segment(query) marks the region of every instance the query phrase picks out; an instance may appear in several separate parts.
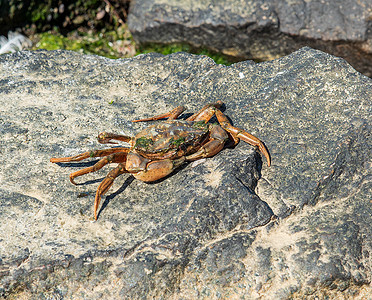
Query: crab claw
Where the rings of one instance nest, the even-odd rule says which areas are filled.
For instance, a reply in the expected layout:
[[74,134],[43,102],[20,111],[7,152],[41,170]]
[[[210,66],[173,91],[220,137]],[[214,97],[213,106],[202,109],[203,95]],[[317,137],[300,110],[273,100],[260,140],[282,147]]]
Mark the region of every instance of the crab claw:
[[110,140],[116,140],[125,142],[129,142],[131,141],[131,137],[122,135],[115,134],[113,133],[103,132],[99,134],[97,138],[98,142],[104,144],[119,144]]
[[113,139],[113,135],[115,135],[110,133],[105,132],[101,132],[103,133],[100,133],[97,137],[98,142],[104,144],[118,144],[115,142],[111,142],[111,139]]

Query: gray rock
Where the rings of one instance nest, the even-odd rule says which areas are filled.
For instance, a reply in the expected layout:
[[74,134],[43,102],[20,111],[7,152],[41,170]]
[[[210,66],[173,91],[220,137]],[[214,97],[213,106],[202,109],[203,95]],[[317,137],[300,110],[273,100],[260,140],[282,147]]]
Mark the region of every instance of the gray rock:
[[370,0],[354,1],[323,1],[309,0],[273,1],[253,0],[247,1],[233,0],[217,1],[213,0],[205,1],[149,0],[136,0],[131,2],[131,8],[128,20],[128,26],[136,41],[143,44],[152,43],[187,43],[197,47],[206,47],[233,57],[242,59],[271,60],[288,54],[304,46],[310,46],[344,58],[358,70],[368,76],[372,77],[372,4]]
[[[285,299],[289,297],[317,297],[366,299],[370,295],[372,234],[371,229],[371,146],[370,127],[372,80],[357,72],[343,60],[309,48],[304,48],[286,57],[266,63],[241,62],[228,67],[215,64],[209,57],[180,53],[170,55],[148,54],[125,60],[112,60],[65,51],[21,52],[0,56],[0,152],[2,158],[0,204],[0,294],[3,298],[112,299],[178,298],[182,299],[245,298]],[[128,175],[121,175],[103,200],[98,221],[92,222],[92,205],[97,184],[112,166],[77,179],[81,184],[73,187],[68,180],[69,173],[90,165],[90,161],[57,165],[49,162],[49,158],[73,155],[91,149],[106,147],[98,144],[95,137],[102,130],[132,135],[148,125],[130,121],[164,112],[182,103],[188,107],[185,117],[205,104],[218,100],[224,101],[226,114],[236,126],[243,128],[262,139],[270,150],[273,164],[270,168],[253,147],[241,142],[235,149],[227,148],[214,157],[185,165],[170,176],[156,183],[146,184]]]

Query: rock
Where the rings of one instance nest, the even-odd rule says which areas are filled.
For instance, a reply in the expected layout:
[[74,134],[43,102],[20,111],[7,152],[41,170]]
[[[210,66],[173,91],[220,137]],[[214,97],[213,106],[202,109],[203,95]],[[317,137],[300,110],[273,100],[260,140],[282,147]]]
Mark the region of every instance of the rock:
[[354,1],[304,1],[300,0],[288,1],[241,1],[237,0],[215,1],[188,1],[166,0],[136,0],[131,2],[131,8],[128,20],[128,26],[136,41],[143,44],[152,43],[187,43],[197,47],[205,47],[239,59],[270,60],[289,54],[304,46],[310,46],[344,58],[358,70],[368,76],[372,77],[372,8],[370,0]]
[[[0,297],[33,299],[48,298],[62,299],[79,298],[101,299],[178,298],[191,299],[236,298],[240,297],[278,299],[307,297],[346,297],[364,300],[370,293],[372,234],[371,230],[370,165],[371,161],[370,113],[372,93],[372,80],[357,72],[343,60],[310,48],[304,48],[288,56],[272,61],[258,64],[248,61],[228,66],[216,65],[209,57],[180,53],[170,55],[148,54],[125,60],[113,60],[65,51],[20,52],[0,56],[0,127],[1,179],[0,208]],[[184,165],[172,175],[156,183],[146,184],[126,174],[119,177],[103,199],[97,222],[92,222],[94,196],[98,183],[112,167],[78,178],[79,186],[70,185],[68,174],[93,164],[89,160],[75,163],[51,164],[49,158],[73,155],[91,149],[107,147],[96,142],[96,135],[104,130],[131,136],[149,124],[130,121],[164,112],[182,103],[189,108],[184,117],[215,100],[224,101],[226,114],[236,126],[246,129],[263,140],[271,152],[273,166],[269,167],[254,148],[242,142],[233,149],[228,147],[214,157]]]

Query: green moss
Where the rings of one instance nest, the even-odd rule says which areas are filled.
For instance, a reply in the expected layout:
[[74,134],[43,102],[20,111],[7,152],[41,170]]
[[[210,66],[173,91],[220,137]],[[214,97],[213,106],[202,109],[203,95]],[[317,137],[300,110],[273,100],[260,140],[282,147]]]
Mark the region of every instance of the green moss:
[[139,47],[137,54],[155,52],[160,53],[166,55],[179,52],[186,52],[195,54],[200,55],[204,55],[208,56],[214,60],[218,64],[231,65],[233,62],[223,55],[206,49],[199,48],[195,48],[187,44],[172,44],[166,45],[152,44],[147,45]]
[[66,38],[60,35],[53,34],[48,32],[40,34],[40,40],[36,47],[39,49],[54,50],[61,49],[65,49],[66,42]]
[[[117,58],[126,57],[126,55],[120,52],[115,49],[115,41],[120,40],[121,31],[100,32],[95,34],[91,33],[80,33],[76,31],[64,36],[55,30],[38,34],[37,37],[39,41],[34,48],[35,49],[55,50],[60,49],[76,51],[88,54],[93,54],[111,58]],[[130,41],[128,45],[131,46]]]

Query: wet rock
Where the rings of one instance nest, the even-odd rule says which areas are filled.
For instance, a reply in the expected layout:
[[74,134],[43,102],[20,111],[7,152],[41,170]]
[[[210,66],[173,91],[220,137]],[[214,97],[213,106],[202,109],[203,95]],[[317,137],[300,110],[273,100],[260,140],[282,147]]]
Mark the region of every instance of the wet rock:
[[[181,297],[186,299],[248,296],[253,299],[262,296],[278,299],[308,295],[334,297],[342,295],[362,298],[371,293],[370,285],[371,268],[369,260],[372,245],[371,238],[370,168],[371,146],[369,121],[372,91],[372,81],[357,72],[343,60],[309,48],[304,48],[288,56],[266,63],[241,62],[228,67],[215,64],[210,58],[182,53],[169,55],[147,54],[124,60],[112,60],[65,51],[21,52],[0,56],[0,129],[1,177],[0,210],[0,296],[12,298],[123,298],[127,299]],[[185,117],[205,104],[217,100],[225,102],[223,110],[236,126],[245,129],[263,140],[271,152],[272,164],[270,168],[253,147],[242,142],[234,148],[226,148],[215,157],[186,164],[170,176],[156,183],[146,184],[127,174],[120,176],[103,199],[97,222],[92,222],[94,196],[98,183],[110,171],[111,166],[77,179],[79,186],[70,185],[67,174],[93,164],[90,160],[75,163],[51,164],[49,158],[73,155],[90,149],[107,148],[96,141],[98,132],[109,131],[132,136],[148,125],[130,121],[168,111],[178,105],[186,105],[188,109],[181,117]]]
[[309,46],[344,58],[358,70],[368,76],[372,77],[372,8],[369,0],[355,2],[345,1],[304,1],[300,0],[290,1],[241,1],[237,0],[215,1],[186,1],[164,0],[137,0],[132,2],[128,22],[128,26],[136,41],[143,44],[152,43],[187,43],[197,47],[205,47],[239,59],[271,60],[291,53],[304,46]]

